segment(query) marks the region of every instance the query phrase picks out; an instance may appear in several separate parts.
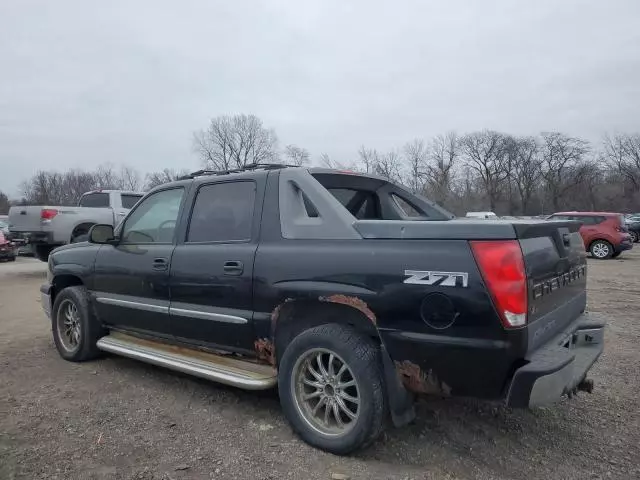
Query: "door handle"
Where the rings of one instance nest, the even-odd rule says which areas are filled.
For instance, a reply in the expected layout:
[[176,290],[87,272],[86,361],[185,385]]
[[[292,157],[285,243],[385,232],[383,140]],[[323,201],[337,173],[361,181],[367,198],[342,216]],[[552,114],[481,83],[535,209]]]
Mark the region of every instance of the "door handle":
[[239,261],[228,261],[224,263],[223,269],[225,275],[242,275],[244,268],[243,263]]
[[167,270],[168,264],[168,263],[166,258],[155,258],[153,261],[153,269],[157,271],[163,271]]

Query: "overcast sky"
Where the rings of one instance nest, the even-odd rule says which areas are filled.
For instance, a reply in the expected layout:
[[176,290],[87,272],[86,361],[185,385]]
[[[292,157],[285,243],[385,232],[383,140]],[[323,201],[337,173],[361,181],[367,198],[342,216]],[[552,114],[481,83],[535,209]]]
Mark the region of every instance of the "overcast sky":
[[37,169],[91,168],[104,163],[129,164],[144,172],[167,167],[197,169],[198,161],[191,150],[192,131],[205,127],[209,118],[222,114],[254,113],[277,132],[281,144],[293,143],[308,148],[315,159],[323,152],[342,162],[355,157],[359,144],[382,149],[397,147],[416,136],[424,138],[453,129],[461,131],[490,128],[517,134],[533,134],[543,130],[558,130],[596,140],[605,131],[640,131],[640,0],[571,0],[519,1],[510,0],[372,1],[323,0],[259,1],[88,1],[49,1],[5,0],[0,3],[0,189],[17,195],[18,184]]

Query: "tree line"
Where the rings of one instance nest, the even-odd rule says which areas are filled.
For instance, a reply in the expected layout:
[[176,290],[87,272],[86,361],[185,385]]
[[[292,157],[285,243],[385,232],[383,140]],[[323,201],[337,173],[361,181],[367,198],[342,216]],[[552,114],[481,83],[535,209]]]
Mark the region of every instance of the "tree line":
[[[351,160],[337,159],[320,152],[313,160],[308,149],[290,143],[281,148],[276,133],[253,114],[214,117],[207,127],[194,133],[191,147],[205,170],[229,170],[255,163],[285,163],[295,165],[311,164],[376,174],[405,185],[413,191],[423,194],[457,214],[472,210],[489,210],[501,215],[535,215],[564,210],[605,210],[627,212],[640,211],[640,134],[619,133],[605,136],[598,142],[590,142],[584,139],[558,132],[545,132],[531,136],[520,136],[489,130],[466,133],[449,132],[426,139],[414,139],[394,149],[383,151],[363,144]],[[174,180],[188,172],[168,169],[143,175],[132,167],[102,166],[94,170],[39,171],[21,185],[22,204],[74,204],[85,191],[100,189],[147,190],[165,182]],[[8,201],[0,191],[0,214]]]

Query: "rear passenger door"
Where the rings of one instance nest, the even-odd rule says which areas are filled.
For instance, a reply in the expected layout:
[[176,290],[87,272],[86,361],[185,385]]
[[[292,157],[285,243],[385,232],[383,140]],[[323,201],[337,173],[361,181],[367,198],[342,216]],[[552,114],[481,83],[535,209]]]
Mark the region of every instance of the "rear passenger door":
[[193,205],[184,236],[175,249],[171,263],[170,280],[171,298],[170,315],[173,334],[179,339],[192,343],[236,351],[253,351],[253,265],[258,243],[259,225],[264,187],[264,179],[204,183],[195,190]]

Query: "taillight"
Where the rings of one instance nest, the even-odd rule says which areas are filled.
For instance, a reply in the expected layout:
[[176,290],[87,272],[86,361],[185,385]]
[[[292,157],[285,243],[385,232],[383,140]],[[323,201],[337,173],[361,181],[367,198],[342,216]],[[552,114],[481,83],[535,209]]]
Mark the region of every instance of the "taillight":
[[519,243],[515,239],[507,241],[471,241],[470,243],[475,259],[478,264],[486,285],[493,299],[501,320],[505,328],[515,328],[526,325],[528,304],[526,275],[523,256]]
[[41,219],[44,220],[50,220],[55,217],[58,213],[58,210],[54,209],[42,209],[41,212]]
[[624,227],[618,226],[616,226],[615,229],[618,232],[623,233],[627,233],[628,231],[628,229]]

